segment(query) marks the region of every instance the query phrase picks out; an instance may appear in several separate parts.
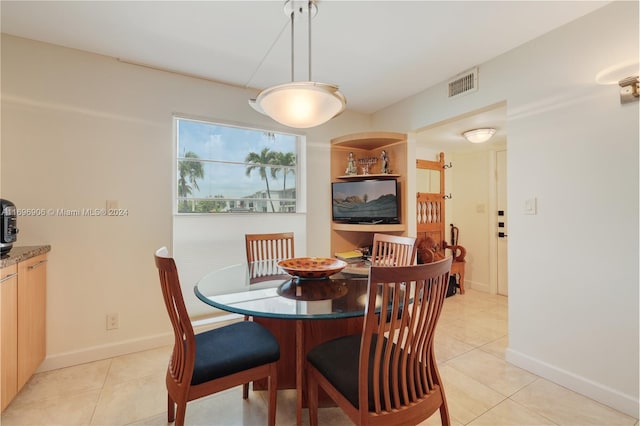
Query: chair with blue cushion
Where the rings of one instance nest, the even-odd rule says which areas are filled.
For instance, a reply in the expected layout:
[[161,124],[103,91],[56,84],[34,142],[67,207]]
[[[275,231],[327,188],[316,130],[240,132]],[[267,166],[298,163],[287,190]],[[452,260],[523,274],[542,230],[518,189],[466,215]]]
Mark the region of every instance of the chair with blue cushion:
[[[451,257],[431,264],[404,266],[372,266],[369,275],[369,289],[362,333],[338,338],[321,344],[311,349],[307,354],[307,377],[310,426],[318,426],[318,387],[322,388],[337,404],[356,425],[415,425],[427,419],[439,409],[442,425],[450,425],[450,419],[445,395],[434,354],[434,334],[446,294],[451,264]],[[379,318],[391,318],[391,327]]]
[[173,327],[175,341],[166,376],[166,383],[168,395],[168,422],[175,422],[177,426],[184,425],[187,402],[255,380],[267,378],[269,399],[268,408],[268,425],[275,425],[277,389],[277,376],[276,363],[280,357],[280,350],[278,342],[270,332],[259,324],[252,322],[240,322],[195,334],[185,306],[175,262],[168,254],[167,249],[163,247],[155,252],[155,262],[158,269],[164,301]]

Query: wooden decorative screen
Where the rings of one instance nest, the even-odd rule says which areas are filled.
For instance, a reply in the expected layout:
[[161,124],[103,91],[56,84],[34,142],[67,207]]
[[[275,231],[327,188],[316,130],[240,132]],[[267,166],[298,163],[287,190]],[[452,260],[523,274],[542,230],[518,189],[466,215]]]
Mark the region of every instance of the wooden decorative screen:
[[416,164],[418,179],[418,189],[425,186],[424,182],[420,182],[420,179],[432,179],[434,182],[427,184],[428,192],[417,192],[416,208],[417,220],[417,236],[418,240],[425,238],[429,236],[435,241],[441,251],[444,251],[445,232],[444,175],[444,153],[439,153],[439,161],[417,160]]

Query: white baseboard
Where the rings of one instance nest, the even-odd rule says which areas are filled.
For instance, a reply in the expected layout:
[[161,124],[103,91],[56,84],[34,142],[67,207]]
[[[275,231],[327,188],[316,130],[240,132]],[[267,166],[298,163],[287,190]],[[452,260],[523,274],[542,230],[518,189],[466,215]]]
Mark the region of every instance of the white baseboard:
[[528,356],[509,347],[506,351],[506,360],[510,363],[576,392],[637,419],[640,409],[640,401],[632,396],[620,392],[616,390],[601,384]]
[[86,363],[146,350],[168,345],[173,343],[173,333],[168,333],[162,334],[108,344],[95,346],[81,349],[77,351],[68,352],[47,356],[36,372],[42,372]]
[[475,281],[465,280],[465,290],[470,288],[474,290],[483,292],[487,293],[491,293],[490,291],[489,284],[476,282]]
[[[37,373],[96,361],[160,347],[173,344],[174,340],[172,331],[161,334],[96,346],[68,352],[51,355],[48,355],[36,371]],[[197,320],[192,322],[194,329],[208,328],[207,326],[217,323],[232,320],[242,316],[230,314],[228,315],[221,315]]]

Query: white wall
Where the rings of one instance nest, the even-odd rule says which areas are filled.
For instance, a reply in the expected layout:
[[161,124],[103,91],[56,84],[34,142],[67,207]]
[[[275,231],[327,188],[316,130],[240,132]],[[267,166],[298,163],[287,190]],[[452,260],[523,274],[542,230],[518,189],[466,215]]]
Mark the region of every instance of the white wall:
[[[501,101],[507,101],[508,121],[509,301],[509,361],[638,418],[639,337],[638,284],[638,156],[639,134],[638,103],[619,105],[618,86],[598,86],[594,79],[598,72],[613,65],[638,59],[638,2],[615,2],[597,11],[480,66],[479,92],[452,100],[446,100],[446,87],[443,83],[374,115],[374,126],[395,131],[420,128]],[[524,200],[532,197],[538,199],[538,214],[534,216],[522,214]]]
[[[212,218],[208,216],[176,216],[173,227],[173,252],[179,272],[186,306],[192,318],[211,315],[214,310],[197,298],[193,291],[194,284],[207,273],[227,266],[246,262],[245,242],[244,235],[250,233],[294,232],[294,246],[296,256],[305,256],[307,251],[306,214],[299,214],[280,214],[257,218],[253,215],[242,214]],[[221,314],[221,310],[214,313]]]
[[492,159],[493,151],[484,150],[482,151],[458,152],[449,156],[449,160],[454,164],[451,170],[451,191],[452,199],[448,201],[448,206],[452,206],[455,210],[452,216],[452,222],[448,222],[446,227],[447,239],[449,234],[449,223],[454,223],[459,229],[459,235],[458,244],[464,246],[467,251],[465,270],[465,287],[490,292],[490,259],[496,260],[490,256],[490,243],[495,234],[492,229],[490,219],[493,212],[490,203],[490,197],[494,189],[494,181],[491,177],[491,173],[494,169]]
[[[1,195],[21,208],[68,209],[103,208],[107,200],[115,200],[129,212],[126,217],[18,217],[20,232],[17,245],[51,244],[47,299],[47,357],[40,370],[66,366],[156,346],[168,342],[170,326],[160,294],[152,253],[160,246],[172,246],[172,191],[173,143],[172,114],[176,113],[286,131],[250,108],[246,102],[251,94],[241,89],[119,62],[115,59],[13,37],[2,34],[2,110],[0,182]],[[308,160],[304,171],[308,177],[307,221],[294,218],[293,227],[300,232],[297,249],[310,255],[329,254],[330,193],[329,164],[329,139],[344,134],[369,130],[370,117],[347,112],[327,124],[306,133]],[[212,268],[216,265],[216,256],[226,251],[229,236],[234,233],[241,238],[248,227],[242,215],[235,218],[207,222]],[[119,313],[120,328],[106,332],[106,313]],[[192,277],[182,284],[187,295],[192,292]]]

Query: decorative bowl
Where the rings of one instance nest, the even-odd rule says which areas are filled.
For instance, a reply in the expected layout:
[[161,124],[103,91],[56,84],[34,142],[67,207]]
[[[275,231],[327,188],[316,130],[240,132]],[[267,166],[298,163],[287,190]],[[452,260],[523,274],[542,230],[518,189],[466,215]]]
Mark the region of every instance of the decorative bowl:
[[339,272],[348,265],[347,263],[341,260],[333,258],[305,257],[300,258],[294,258],[282,260],[278,262],[278,266],[291,275],[303,278],[325,278]]

